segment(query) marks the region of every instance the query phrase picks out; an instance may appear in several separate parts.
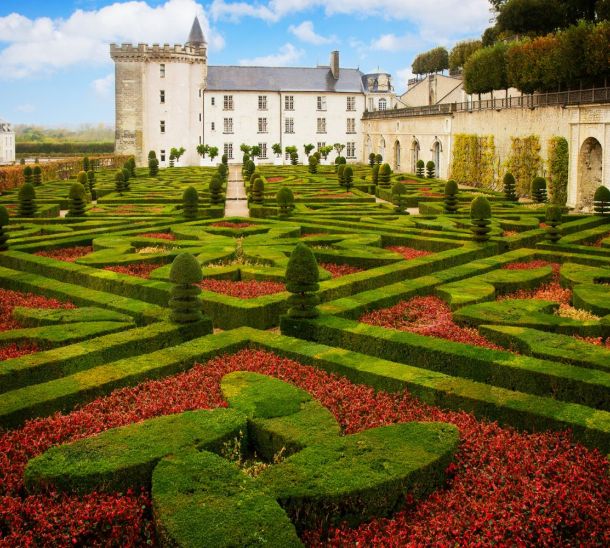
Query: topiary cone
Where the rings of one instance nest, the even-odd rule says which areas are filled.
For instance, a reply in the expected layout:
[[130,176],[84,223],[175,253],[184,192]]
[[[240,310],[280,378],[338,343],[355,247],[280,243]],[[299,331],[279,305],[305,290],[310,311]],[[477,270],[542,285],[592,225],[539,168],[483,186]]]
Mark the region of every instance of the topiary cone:
[[516,193],[516,182],[514,176],[508,171],[503,178],[503,188],[506,200],[516,202],[518,201],[518,197]]
[[183,198],[183,212],[184,216],[188,219],[193,219],[197,218],[198,213],[198,209],[199,197],[197,191],[194,187],[190,186],[184,190],[182,200]]
[[310,248],[303,243],[299,243],[294,249],[290,257],[285,275],[286,283],[286,289],[292,294],[288,299],[288,303],[290,307],[288,311],[288,316],[292,318],[314,318],[318,316],[319,312],[316,307],[319,302],[319,298],[316,293],[319,288],[319,271],[317,262],[314,254]]
[[171,267],[169,277],[170,281],[174,284],[170,292],[171,297],[169,301],[169,306],[171,310],[170,318],[173,322],[180,323],[190,323],[198,321],[203,318],[201,307],[201,303],[198,297],[202,290],[196,284],[200,282],[203,278],[201,267],[199,263],[195,257],[188,253],[181,253],[174,260]]
[[33,217],[36,213],[37,207],[35,202],[36,194],[34,187],[31,183],[26,183],[19,189],[18,198],[19,202],[17,215],[20,217]]
[[471,202],[471,230],[473,233],[473,240],[477,242],[485,242],[489,240],[489,236],[491,221],[491,207],[489,202],[484,196],[478,196]]
[[444,209],[445,213],[449,214],[453,214],[457,213],[458,209],[458,201],[457,197],[458,191],[458,186],[457,182],[453,180],[450,180],[446,183],[444,191],[445,195],[444,202]]
[[546,233],[546,239],[553,243],[558,242],[561,238],[561,231],[558,227],[561,225],[562,219],[562,207],[555,205],[549,205],[546,209],[545,221],[547,226]]
[[80,217],[85,215],[86,202],[85,200],[86,192],[85,187],[80,183],[76,182],[71,185],[69,196],[69,210],[65,217]]
[[287,187],[283,187],[276,193],[276,200],[278,204],[279,211],[281,215],[289,215],[294,208],[294,195],[291,189]]
[[604,186],[600,186],[595,190],[593,201],[594,211],[596,215],[606,215],[610,213],[610,189]]
[[9,226],[9,215],[8,211],[5,206],[0,206],[0,251],[6,251],[8,248],[8,242],[9,236],[7,231],[5,227]]
[[397,213],[404,214],[409,214],[405,210],[405,205],[403,196],[406,192],[405,186],[401,183],[397,182],[392,186],[392,196],[393,200],[396,205],[395,210]]

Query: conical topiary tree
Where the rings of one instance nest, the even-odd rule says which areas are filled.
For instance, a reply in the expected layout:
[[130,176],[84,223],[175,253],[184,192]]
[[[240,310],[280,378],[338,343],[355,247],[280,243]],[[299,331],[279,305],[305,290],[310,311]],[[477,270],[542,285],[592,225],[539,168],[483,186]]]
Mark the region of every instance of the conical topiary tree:
[[276,199],[280,215],[290,215],[294,207],[294,195],[291,189],[287,187],[283,187],[276,193]]
[[457,213],[458,209],[458,183],[454,180],[448,180],[445,186],[444,193],[445,194],[444,201],[444,212],[447,214],[453,214]]
[[202,290],[196,284],[202,281],[203,277],[200,264],[194,256],[188,253],[182,253],[177,255],[173,262],[170,270],[169,279],[174,284],[170,291],[171,297],[169,301],[169,306],[171,310],[170,318],[173,322],[180,323],[192,323],[201,320],[203,316],[201,308],[201,303],[198,297]]
[[594,194],[593,203],[594,211],[596,215],[606,215],[610,214],[610,189],[604,186],[599,186],[596,190]]
[[533,200],[537,203],[542,203],[546,202],[547,198],[546,185],[546,180],[542,177],[536,177],[532,180],[531,189],[531,196]]
[[422,178],[424,177],[425,162],[422,160],[418,160],[416,164],[416,173],[417,177]]
[[193,186],[189,186],[183,193],[182,199],[183,203],[183,212],[184,216],[188,219],[196,219],[198,214],[199,198],[197,191]]
[[426,177],[430,179],[435,178],[436,172],[436,167],[434,162],[429,160],[426,164]]
[[42,170],[40,166],[39,165],[35,165],[32,171],[33,175],[33,184],[36,186],[40,186],[42,183]]
[[343,173],[343,177],[344,185],[347,191],[349,191],[353,185],[353,169],[350,165],[346,165],[344,170]]
[[221,181],[227,181],[228,177],[228,168],[226,164],[222,163],[218,166],[217,171],[221,178]]
[[136,158],[133,157],[129,158],[126,164],[126,166],[129,172],[130,178],[135,178],[136,176],[136,164],[135,159]]
[[337,169],[337,178],[340,186],[344,186],[345,183],[344,174],[346,166],[345,164],[338,164]]
[[509,201],[516,202],[518,201],[518,197],[516,193],[516,182],[514,176],[508,171],[503,178],[503,190],[505,195],[505,199]]
[[221,163],[226,166],[228,167],[228,155],[226,153],[221,156]]
[[375,164],[372,168],[372,183],[376,185],[379,183],[379,174],[380,166],[379,164]]
[[148,154],[148,160],[154,159],[158,158],[156,156],[156,152],[154,150],[150,150]]
[[85,215],[86,201],[86,191],[84,186],[78,182],[74,182],[70,188],[69,195],[69,208],[66,217],[81,217]]
[[124,167],[122,170],[124,182],[124,189],[125,191],[129,191],[130,187],[130,174],[129,169],[128,169]]
[[298,243],[292,252],[288,264],[285,276],[286,284],[286,288],[291,294],[288,300],[289,308],[288,313],[288,317],[297,319],[314,318],[320,314],[315,306],[319,303],[319,298],[317,294],[319,287],[319,271],[317,262],[314,254],[310,248],[302,243]]
[[6,251],[8,248],[8,242],[9,236],[7,231],[5,227],[9,226],[9,215],[8,211],[5,206],[0,206],[0,251]]
[[390,183],[392,172],[390,165],[387,162],[381,165],[379,172],[379,183],[381,186],[388,187]]
[[77,175],[77,182],[78,182],[84,186],[86,194],[89,195],[89,187],[87,173],[84,171],[80,171]]
[[245,176],[247,180],[251,177],[251,175],[255,172],[256,168],[254,161],[250,160],[246,163],[245,168]]
[[375,165],[376,161],[376,154],[372,152],[369,155],[369,165],[371,168]]
[[264,203],[264,180],[260,177],[254,180],[252,187],[252,202],[257,203],[255,204],[260,204]]
[[406,202],[404,197],[406,193],[406,189],[404,184],[397,182],[392,186],[392,198],[394,203],[396,204],[395,211],[400,214],[406,214]]
[[25,183],[20,189],[18,195],[18,210],[17,215],[20,217],[32,217],[36,214],[37,208],[35,200],[36,198],[36,193],[34,187],[31,183]]
[[122,171],[120,171],[115,174],[115,191],[120,194],[122,195],[125,190],[125,186],[124,175]]
[[379,165],[381,165],[383,161],[383,156],[380,154],[376,154],[375,159],[376,163]]
[[25,183],[29,183],[29,184],[33,183],[33,171],[31,166],[27,165],[23,170],[24,180]]
[[95,173],[93,170],[89,170],[88,172],[87,170],[87,181],[89,190],[91,194],[92,200],[96,200],[97,198],[95,187]]
[[212,178],[209,184],[210,200],[211,204],[218,204],[223,201],[222,194],[222,182],[220,176],[217,174],[212,177]]
[[298,152],[294,151],[290,153],[290,159],[291,165],[295,166],[298,165],[298,161],[299,155],[298,157]]
[[317,158],[313,155],[308,157],[308,169],[309,173],[314,174],[318,173],[317,172],[318,161]]
[[547,205],[546,210],[545,221],[547,226],[546,233],[546,239],[553,243],[558,242],[561,238],[561,231],[559,227],[562,221],[562,207],[557,205]]
[[478,196],[471,202],[471,230],[473,233],[473,240],[477,242],[485,242],[489,240],[489,236],[491,220],[491,207],[489,201],[484,196]]
[[262,178],[261,172],[255,171],[250,177],[248,182],[248,186],[247,190],[251,193],[252,191],[252,187],[254,183],[255,179]]
[[88,157],[89,156],[84,156],[83,159],[83,171],[87,172],[90,168],[90,161]]
[[155,177],[158,175],[159,169],[159,162],[157,158],[153,157],[154,158],[149,158],[148,162],[149,172],[149,176],[151,177]]

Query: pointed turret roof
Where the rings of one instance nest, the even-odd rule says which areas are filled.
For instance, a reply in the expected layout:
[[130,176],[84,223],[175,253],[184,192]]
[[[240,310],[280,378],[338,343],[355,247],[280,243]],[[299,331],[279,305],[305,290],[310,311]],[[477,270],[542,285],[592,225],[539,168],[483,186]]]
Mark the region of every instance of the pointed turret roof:
[[194,19],[189,35],[186,45],[194,46],[198,46],[205,45],[206,43],[197,15]]

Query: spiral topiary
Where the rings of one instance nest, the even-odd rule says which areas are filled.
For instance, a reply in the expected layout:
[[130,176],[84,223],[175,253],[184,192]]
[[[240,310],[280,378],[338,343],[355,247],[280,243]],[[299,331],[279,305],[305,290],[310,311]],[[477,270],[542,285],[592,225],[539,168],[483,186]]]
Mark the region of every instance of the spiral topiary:
[[32,171],[33,173],[33,184],[36,186],[40,186],[42,183],[42,170],[40,166],[39,165],[35,165]]
[[417,177],[422,178],[424,177],[425,162],[422,160],[418,160],[416,164],[416,173]]
[[0,251],[4,251],[8,250],[8,241],[9,237],[8,233],[5,229],[9,224],[9,215],[8,211],[5,206],[0,206]]
[[291,151],[290,156],[291,165],[295,166],[298,165],[298,153],[296,152],[292,152]]
[[129,175],[131,179],[136,177],[136,164],[135,159],[136,158],[132,157],[127,160],[127,161],[124,167],[129,171]]
[[25,183],[20,189],[18,195],[18,210],[17,215],[20,217],[31,217],[35,216],[37,209],[35,201],[36,197],[36,193],[34,187],[31,183]]
[[120,194],[121,194],[121,196],[125,189],[125,186],[124,175],[122,171],[120,171],[115,174],[115,191]]
[[376,154],[372,152],[369,155],[369,165],[371,168],[375,165],[376,161]]
[[379,165],[381,165],[383,161],[383,156],[380,154],[376,154],[375,159],[376,163]]
[[128,191],[130,187],[130,174],[129,169],[128,169],[124,167],[122,170],[124,181],[124,191]]
[[436,167],[434,162],[429,160],[426,164],[426,177],[430,179],[435,178],[436,174]]
[[23,170],[24,182],[27,183],[31,184],[33,181],[33,171],[31,166],[27,165]]
[[97,198],[95,187],[95,173],[92,169],[87,172],[87,181],[89,190],[91,194],[92,200],[96,200]]
[[255,163],[251,160],[250,160],[246,163],[245,168],[245,175],[246,179],[249,179],[256,169],[256,167]]
[[283,187],[276,193],[276,199],[280,215],[290,215],[294,207],[294,195],[291,189],[287,187]]
[[69,208],[66,217],[81,217],[85,215],[86,201],[86,191],[84,186],[78,182],[74,182],[70,188],[69,195]]
[[518,202],[518,197],[516,193],[516,182],[514,176],[508,171],[503,178],[503,190],[505,195],[505,199],[509,201]]
[[298,243],[292,252],[289,260],[285,276],[286,284],[286,288],[291,294],[287,301],[290,307],[287,314],[291,318],[301,319],[318,317],[319,313],[316,306],[319,302],[319,298],[317,294],[319,287],[319,271],[317,262],[314,254],[310,248],[302,243]]
[[457,195],[459,190],[457,182],[454,180],[448,180],[445,186],[444,193],[445,194],[444,201],[444,212],[447,214],[453,214],[457,213],[458,209],[458,200]]
[[228,168],[226,164],[222,163],[218,166],[217,171],[221,179],[221,181],[226,181],[228,178]]
[[392,194],[393,202],[396,204],[395,211],[400,214],[406,214],[406,205],[404,197],[406,193],[406,189],[404,184],[397,182],[392,186]]
[[476,242],[485,242],[489,240],[489,236],[491,220],[491,207],[489,201],[484,196],[478,196],[471,202],[471,230],[473,233],[473,240]]
[[185,218],[190,219],[196,219],[198,214],[199,198],[197,191],[193,186],[189,186],[183,193],[182,199],[183,203],[183,213]]
[[532,180],[531,187],[531,195],[533,200],[537,203],[542,203],[546,202],[547,198],[546,185],[546,180],[542,177],[536,177]]
[[313,155],[309,157],[308,162],[308,169],[309,173],[313,174],[317,174],[318,159]]
[[392,173],[391,167],[388,163],[384,163],[379,170],[379,184],[386,187],[390,185],[390,181]]
[[562,219],[562,207],[557,205],[548,205],[546,208],[545,221],[547,226],[546,233],[546,239],[553,243],[558,242],[561,238],[561,231],[558,227],[561,225]]
[[83,160],[83,171],[87,172],[90,168],[90,161],[88,157],[84,155]]
[[264,180],[260,177],[254,180],[252,187],[252,201],[257,204],[261,204],[264,203]]
[[596,190],[594,194],[593,203],[594,211],[596,215],[606,215],[610,213],[610,189],[604,186],[599,186]]
[[226,166],[228,167],[228,156],[227,154],[223,154],[221,157],[221,163]]
[[149,158],[148,164],[149,170],[149,176],[151,177],[155,177],[158,175],[159,169],[159,161],[155,158]]
[[212,178],[209,184],[210,200],[212,204],[217,204],[222,203],[223,199],[222,194],[222,182],[219,175],[217,174],[212,177]]
[[344,174],[346,166],[345,164],[338,164],[337,167],[337,178],[340,186],[344,186],[345,182]]
[[201,303],[198,297],[202,290],[196,284],[202,281],[203,277],[200,264],[194,256],[188,253],[180,253],[174,260],[171,267],[169,277],[170,281],[174,284],[170,291],[171,297],[169,301],[169,306],[171,310],[170,318],[173,322],[180,323],[192,323],[201,320],[203,316],[201,308]]
[[148,160],[155,159],[156,159],[156,152],[154,150],[150,150],[148,154]]
[[376,185],[379,183],[379,174],[380,166],[379,164],[375,164],[372,168],[372,183]]
[[346,165],[343,171],[343,179],[344,183],[343,183],[347,191],[349,191],[353,185],[353,169],[350,165]]

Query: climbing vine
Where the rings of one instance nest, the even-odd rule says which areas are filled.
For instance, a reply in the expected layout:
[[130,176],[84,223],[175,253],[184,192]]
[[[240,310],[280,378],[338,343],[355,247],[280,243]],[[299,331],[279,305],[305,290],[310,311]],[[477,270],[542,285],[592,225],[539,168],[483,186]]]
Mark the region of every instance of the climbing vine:
[[530,191],[530,185],[533,178],[539,174],[542,167],[542,159],[540,155],[541,146],[538,134],[525,137],[511,137],[511,149],[508,157],[505,163],[505,167],[508,172],[512,173],[515,178],[517,185],[517,193],[521,195],[529,195]]
[[548,182],[549,201],[554,204],[559,205],[565,205],[567,201],[568,171],[569,161],[569,152],[567,140],[563,137],[555,136],[548,141],[548,150],[547,154],[548,172],[547,182]]
[[495,182],[495,171],[496,151],[494,137],[490,135],[486,136],[479,136],[475,134],[455,134],[454,141],[450,177],[459,183],[492,188]]

